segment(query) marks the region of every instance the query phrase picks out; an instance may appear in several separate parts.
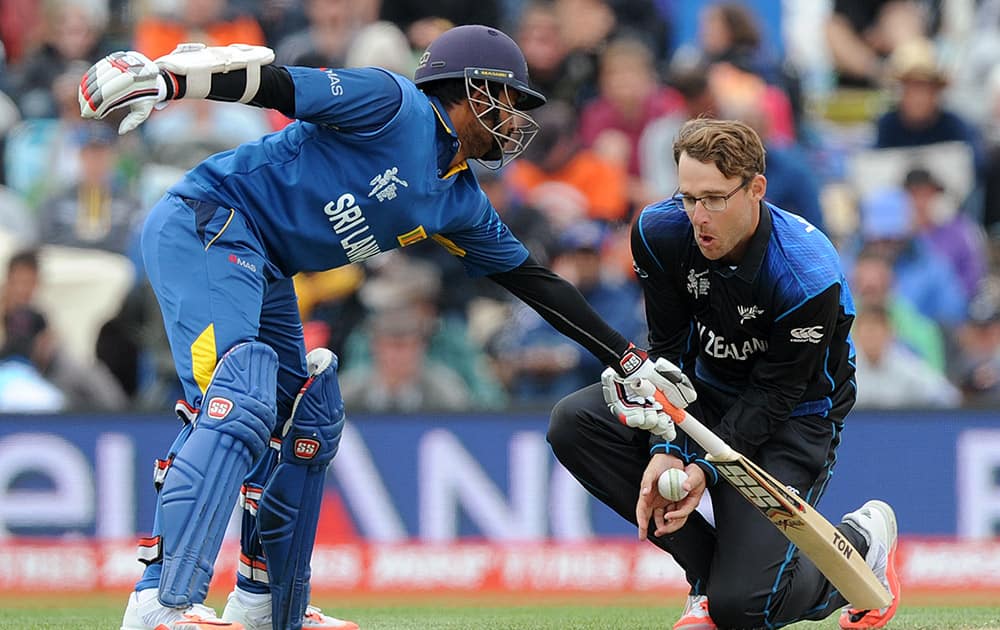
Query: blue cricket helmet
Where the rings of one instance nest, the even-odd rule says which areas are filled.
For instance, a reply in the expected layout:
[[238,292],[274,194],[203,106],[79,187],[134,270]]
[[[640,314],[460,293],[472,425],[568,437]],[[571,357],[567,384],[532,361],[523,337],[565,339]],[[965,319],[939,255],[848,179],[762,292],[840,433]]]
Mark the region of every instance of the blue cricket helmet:
[[522,52],[513,39],[497,29],[480,25],[466,25],[453,28],[445,32],[432,42],[420,59],[414,75],[414,83],[418,85],[438,80],[457,78],[485,80],[502,83],[514,88],[520,95],[517,104],[518,109],[529,110],[543,105],[547,100],[544,96],[530,87],[527,63]]

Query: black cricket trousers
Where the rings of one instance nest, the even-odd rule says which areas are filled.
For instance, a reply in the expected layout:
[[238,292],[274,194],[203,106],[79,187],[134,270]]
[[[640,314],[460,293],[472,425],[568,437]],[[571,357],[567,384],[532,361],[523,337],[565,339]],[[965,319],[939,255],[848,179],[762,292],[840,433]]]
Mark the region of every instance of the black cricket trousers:
[[[655,538],[651,520],[649,541],[672,555],[684,570],[693,594],[708,596],[710,616],[719,628],[776,628],[801,620],[821,620],[847,604],[841,595],[804,555],[726,481],[721,479],[709,489],[713,507],[715,528],[695,511],[677,533]],[[649,433],[624,426],[608,411],[599,382],[563,398],[553,409],[547,438],[557,458],[591,494],[635,525],[635,511],[642,475],[649,461]],[[794,489],[811,504],[815,506],[829,479],[845,411],[839,417],[803,416],[784,421],[751,458],[775,477]],[[713,430],[732,401],[699,388],[699,399],[689,411]],[[704,451],[679,430],[674,443],[695,456],[703,457]],[[850,526],[837,526],[862,554],[868,550],[863,537]]]

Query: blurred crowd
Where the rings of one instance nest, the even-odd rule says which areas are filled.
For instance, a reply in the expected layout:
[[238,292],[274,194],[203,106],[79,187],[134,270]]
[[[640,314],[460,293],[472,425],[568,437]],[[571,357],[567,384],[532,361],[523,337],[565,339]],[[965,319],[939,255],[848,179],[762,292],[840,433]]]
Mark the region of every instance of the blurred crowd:
[[[4,0],[0,5],[0,258],[6,261],[1,298],[0,412],[166,410],[180,394],[159,315],[137,254],[137,234],[146,212],[167,187],[204,157],[290,124],[277,112],[207,101],[179,101],[157,112],[136,132],[120,138],[112,126],[81,120],[76,86],[87,67],[109,51],[135,49],[154,59],[183,42],[267,44],[280,64],[334,67],[380,66],[410,77],[425,45],[453,24],[494,24],[515,38],[525,52],[533,85],[550,99],[536,114],[542,129],[523,156],[502,171],[475,170],[502,218],[538,258],[574,283],[611,325],[641,345],[646,341],[642,296],[631,271],[629,224],[645,205],[671,195],[677,186],[671,144],[683,121],[701,115],[742,119],[756,128],[767,146],[768,201],[799,214],[825,232],[840,250],[858,310],[855,328],[860,408],[1000,405],[1000,0],[757,0],[731,1],[629,0],[259,0]],[[341,381],[349,410],[454,411],[545,407],[600,376],[597,361],[489,281],[467,279],[459,262],[435,242],[425,241],[352,267],[295,277],[308,346],[330,346],[341,358]]]

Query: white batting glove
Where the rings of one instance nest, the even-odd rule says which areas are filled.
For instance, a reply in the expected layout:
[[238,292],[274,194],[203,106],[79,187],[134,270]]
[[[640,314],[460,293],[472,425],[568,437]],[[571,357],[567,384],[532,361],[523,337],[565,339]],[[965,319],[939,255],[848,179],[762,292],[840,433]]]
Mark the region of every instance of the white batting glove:
[[662,392],[673,405],[681,409],[685,408],[697,399],[697,393],[688,377],[676,366],[665,358],[659,358],[654,362],[647,360],[641,365],[639,369],[629,375],[626,380],[631,383],[637,380],[646,380]]
[[655,387],[646,379],[636,379],[632,376],[626,381],[612,368],[606,368],[601,376],[602,388],[605,401],[613,414],[626,426],[648,431],[671,442],[677,435],[673,420],[666,413],[662,405],[654,399]]
[[166,84],[158,66],[146,56],[136,51],[119,51],[110,54],[91,66],[82,78],[78,93],[82,118],[102,119],[112,110],[127,106],[132,110],[119,125],[119,134],[123,135],[137,127],[148,118],[154,106],[166,98]]

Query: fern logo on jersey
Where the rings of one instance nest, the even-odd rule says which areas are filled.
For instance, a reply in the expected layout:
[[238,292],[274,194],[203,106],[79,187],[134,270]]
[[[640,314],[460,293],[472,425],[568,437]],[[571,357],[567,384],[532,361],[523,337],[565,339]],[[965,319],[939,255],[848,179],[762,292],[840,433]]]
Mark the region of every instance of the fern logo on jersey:
[[740,317],[740,325],[742,325],[748,320],[754,319],[758,316],[763,314],[764,310],[756,305],[750,306],[737,306],[737,311]]
[[795,328],[790,331],[790,341],[798,343],[809,343],[818,344],[823,338],[823,326],[811,326],[807,327]]

